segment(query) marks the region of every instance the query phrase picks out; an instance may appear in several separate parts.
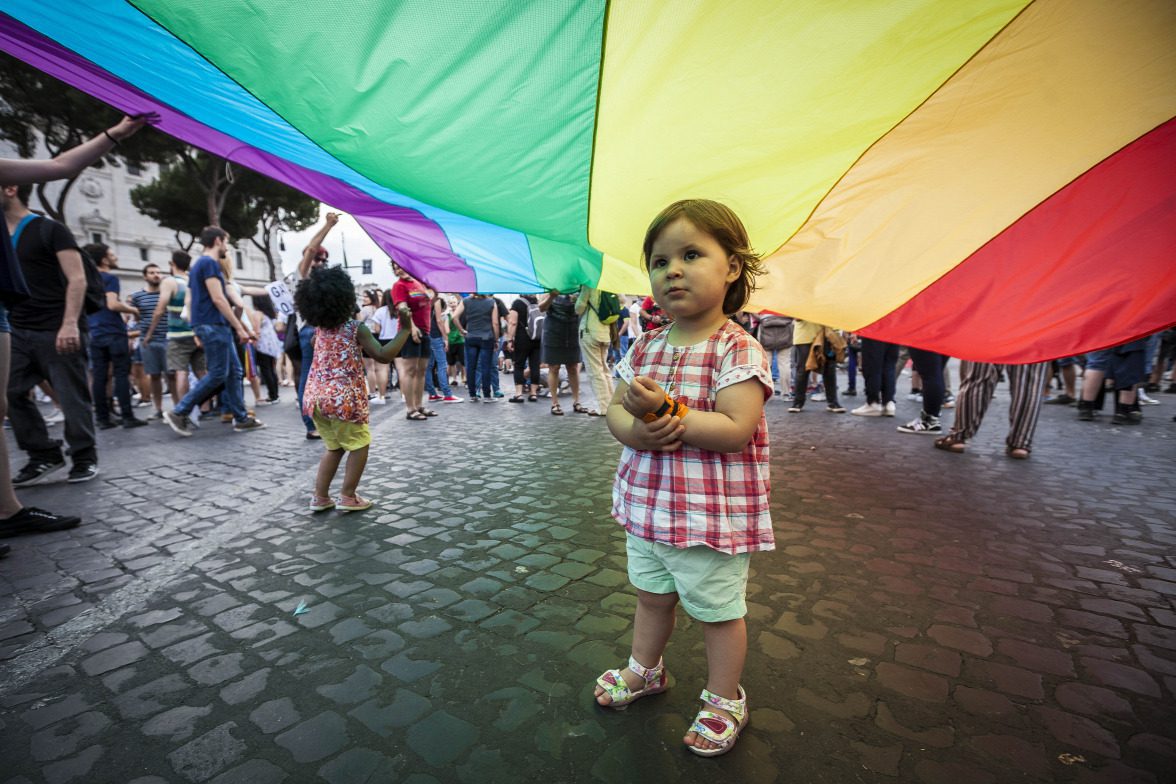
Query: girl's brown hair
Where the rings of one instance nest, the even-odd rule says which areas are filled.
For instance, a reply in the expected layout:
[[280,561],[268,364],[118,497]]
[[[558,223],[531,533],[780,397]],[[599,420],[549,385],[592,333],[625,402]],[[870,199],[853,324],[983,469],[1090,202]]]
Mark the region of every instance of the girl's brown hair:
[[728,254],[735,256],[741,264],[741,274],[728,288],[724,298],[723,314],[730,315],[744,308],[751,294],[756,288],[756,278],[764,273],[762,258],[752,247],[745,227],[736,214],[728,207],[715,201],[703,199],[688,199],[674,202],[661,211],[653,220],[646,232],[643,244],[642,263],[647,272],[653,244],[664,229],[677,218],[686,218],[698,229],[712,236]]

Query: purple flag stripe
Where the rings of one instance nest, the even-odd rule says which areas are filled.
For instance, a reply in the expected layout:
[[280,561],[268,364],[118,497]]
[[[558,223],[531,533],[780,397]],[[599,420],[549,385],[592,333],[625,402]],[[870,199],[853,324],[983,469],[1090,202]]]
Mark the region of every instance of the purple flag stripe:
[[477,291],[476,273],[459,257],[453,253],[447,236],[441,227],[414,209],[386,204],[339,180],[271,155],[203,124],[148,95],[2,13],[5,22],[0,28],[0,48],[38,69],[127,113],[154,111],[162,117],[159,127],[171,136],[273,178],[354,216],[375,243],[412,273],[429,271],[422,279],[438,291]]

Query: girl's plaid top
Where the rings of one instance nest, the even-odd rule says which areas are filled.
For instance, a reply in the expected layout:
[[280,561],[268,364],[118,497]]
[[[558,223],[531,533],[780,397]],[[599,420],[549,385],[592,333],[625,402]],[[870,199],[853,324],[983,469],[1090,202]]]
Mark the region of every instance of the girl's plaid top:
[[[613,515],[633,536],[682,548],[701,545],[729,554],[775,549],[769,509],[769,450],[766,420],[763,414],[752,438],[740,453],[719,453],[684,444],[677,452],[640,451],[625,446],[613,489]],[[638,337],[616,369],[627,384],[638,374],[653,378],[673,399],[683,398],[690,411],[714,412],[716,396],[721,389],[754,378],[763,385],[766,399],[774,393],[767,359],[761,345],[739,326],[729,320],[705,341],[691,346],[675,347],[668,343],[669,326],[651,330]],[[689,429],[689,412],[684,422]]]

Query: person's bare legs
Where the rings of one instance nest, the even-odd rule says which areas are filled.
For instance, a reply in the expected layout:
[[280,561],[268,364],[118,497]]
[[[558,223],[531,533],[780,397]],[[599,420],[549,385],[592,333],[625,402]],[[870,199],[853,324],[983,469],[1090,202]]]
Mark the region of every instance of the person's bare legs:
[[342,449],[336,450],[325,450],[321,459],[316,477],[315,492],[316,496],[324,498],[330,497],[330,485],[337,471],[344,454]]
[[1098,392],[1104,381],[1105,377],[1105,372],[1101,370],[1095,370],[1087,369],[1083,378],[1081,400],[1093,402],[1098,396]]
[[[632,656],[642,667],[653,668],[660,662],[666,645],[675,625],[675,611],[678,601],[678,593],[654,594],[638,589],[638,604],[635,615]],[[626,666],[621,671],[622,677],[631,690],[642,688],[645,681]],[[612,699],[598,685],[594,691],[598,704],[608,706]]]
[[377,362],[375,365],[375,371],[376,393],[380,399],[385,399],[387,392],[389,372],[387,363]]
[[[0,518],[6,519],[17,513],[23,508],[16,496],[11,480],[11,471],[5,436],[0,426]],[[7,388],[10,366],[11,339],[9,333],[0,333],[0,425],[7,416]]]
[[[424,400],[425,378],[429,359],[427,356],[413,359],[412,361],[415,367],[415,377],[413,390],[415,401],[415,406],[414,410],[418,410],[423,407]],[[425,336],[421,339],[428,345],[429,337]]]
[[156,412],[162,411],[162,403],[163,391],[162,374],[154,374],[149,376],[150,394],[153,405]]
[[[566,365],[568,375],[568,379],[573,398],[573,406],[580,403],[579,366],[578,362]],[[608,400],[604,404],[607,409]]]
[[1072,364],[1061,367],[1061,373],[1064,387],[1064,391],[1066,395],[1072,398],[1076,398],[1076,366]]
[[365,446],[360,449],[352,451],[348,455],[343,482],[341,489],[341,495],[347,497],[356,497],[358,484],[361,478],[367,462],[369,447]]
[[[746,625],[743,618],[717,623],[703,623],[708,665],[708,678],[706,689],[716,695],[732,700],[737,700],[739,696],[738,689],[747,651]],[[699,737],[693,732],[688,732],[683,739],[685,744],[707,750],[717,748],[716,744]],[[707,710],[730,717],[727,711],[708,704]]]
[[394,361],[399,383],[400,391],[405,401],[406,410],[409,414],[415,410],[412,406],[410,390],[411,384],[409,367],[412,360],[398,356]]
[[188,385],[187,372],[180,372],[168,371],[169,385],[171,392],[172,407],[177,406],[187,392]]

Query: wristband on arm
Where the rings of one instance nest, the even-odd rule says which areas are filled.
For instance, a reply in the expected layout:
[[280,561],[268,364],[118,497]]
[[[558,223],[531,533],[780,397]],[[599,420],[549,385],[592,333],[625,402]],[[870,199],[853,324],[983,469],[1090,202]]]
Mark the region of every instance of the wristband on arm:
[[687,414],[689,409],[685,403],[680,400],[675,400],[666,394],[662,405],[654,412],[645,414],[642,418],[646,423],[651,423],[666,415],[675,416],[682,418]]

